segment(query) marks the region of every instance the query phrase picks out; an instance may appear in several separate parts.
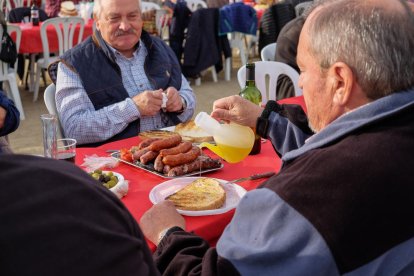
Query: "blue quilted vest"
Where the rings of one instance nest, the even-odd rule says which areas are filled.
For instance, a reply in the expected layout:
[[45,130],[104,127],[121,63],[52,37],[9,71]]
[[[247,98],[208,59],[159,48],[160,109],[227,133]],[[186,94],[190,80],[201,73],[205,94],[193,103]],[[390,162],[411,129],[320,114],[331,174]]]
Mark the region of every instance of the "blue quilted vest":
[[[84,88],[96,110],[124,100],[129,96],[122,82],[122,78],[119,66],[116,64],[114,55],[112,51],[104,42],[98,31],[93,36],[88,38],[78,46],[67,51],[60,57],[60,61],[64,63],[78,73]],[[158,38],[154,37],[143,31],[141,36],[141,40],[148,50],[148,54],[146,58],[144,66],[146,74],[154,89],[166,89],[171,86],[179,90],[181,87],[181,71],[180,66],[171,48]],[[137,121],[132,122],[121,132],[105,141],[89,144],[79,145],[85,147],[94,147],[109,142],[136,136],[140,132],[139,119],[135,120]],[[164,117],[168,118],[167,126],[180,123],[176,113],[167,112]],[[55,82],[57,71],[57,62],[49,67],[49,73],[53,81]]]

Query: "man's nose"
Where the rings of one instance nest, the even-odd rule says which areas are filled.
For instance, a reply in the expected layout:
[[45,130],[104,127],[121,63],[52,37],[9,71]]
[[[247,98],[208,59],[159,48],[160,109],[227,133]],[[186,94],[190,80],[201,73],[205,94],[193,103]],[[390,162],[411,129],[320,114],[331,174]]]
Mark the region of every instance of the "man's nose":
[[124,31],[125,31],[129,30],[130,26],[131,26],[128,20],[126,19],[128,18],[123,18],[121,21],[119,28],[120,29]]

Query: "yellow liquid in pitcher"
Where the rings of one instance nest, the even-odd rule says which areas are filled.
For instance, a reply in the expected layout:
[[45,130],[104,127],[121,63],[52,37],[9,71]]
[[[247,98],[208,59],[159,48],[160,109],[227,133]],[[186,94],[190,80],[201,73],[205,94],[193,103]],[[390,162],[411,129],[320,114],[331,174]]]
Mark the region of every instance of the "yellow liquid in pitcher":
[[231,163],[236,163],[241,161],[246,157],[247,157],[251,150],[251,147],[247,148],[241,148],[229,146],[230,145],[217,144],[217,146],[221,151],[223,154],[222,158],[228,162]]

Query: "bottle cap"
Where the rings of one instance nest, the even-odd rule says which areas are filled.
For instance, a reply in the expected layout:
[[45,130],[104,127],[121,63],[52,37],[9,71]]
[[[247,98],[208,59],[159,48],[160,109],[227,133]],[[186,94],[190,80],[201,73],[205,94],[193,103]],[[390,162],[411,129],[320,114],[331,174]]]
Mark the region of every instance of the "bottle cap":
[[220,123],[213,118],[205,112],[201,112],[195,117],[194,121],[196,125],[204,130],[204,131],[213,136],[220,127]]

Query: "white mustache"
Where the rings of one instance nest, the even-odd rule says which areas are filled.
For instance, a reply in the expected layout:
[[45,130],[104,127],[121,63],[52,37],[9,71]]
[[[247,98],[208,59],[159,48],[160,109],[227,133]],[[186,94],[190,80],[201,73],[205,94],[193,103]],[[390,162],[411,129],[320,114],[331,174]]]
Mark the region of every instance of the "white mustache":
[[120,29],[118,29],[115,33],[115,35],[116,37],[128,34],[136,34],[136,30],[132,28],[131,27],[128,31],[124,31]]

